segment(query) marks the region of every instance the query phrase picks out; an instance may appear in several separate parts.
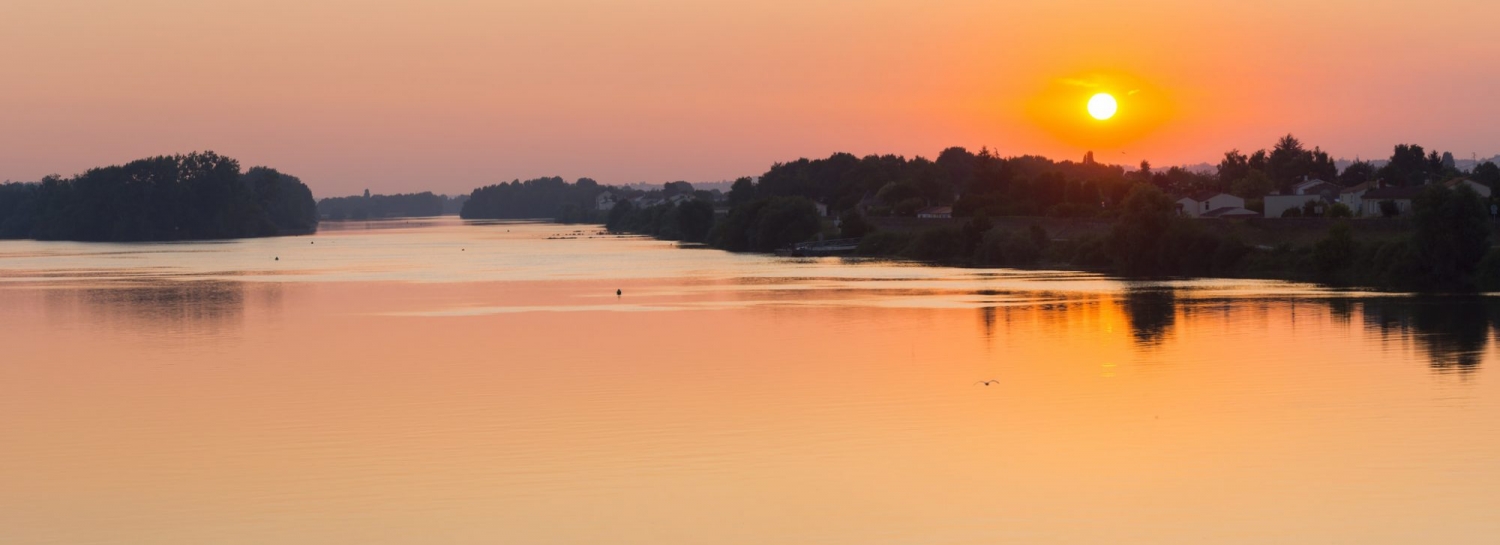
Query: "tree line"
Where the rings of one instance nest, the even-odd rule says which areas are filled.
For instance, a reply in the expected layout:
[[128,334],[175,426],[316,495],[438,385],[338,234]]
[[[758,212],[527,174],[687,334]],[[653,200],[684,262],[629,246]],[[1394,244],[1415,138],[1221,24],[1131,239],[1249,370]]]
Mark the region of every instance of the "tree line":
[[44,240],[112,241],[161,241],[242,238],[311,233],[316,230],[318,218],[311,190],[297,178],[266,167],[254,167],[242,173],[238,161],[209,151],[181,155],[159,156],[91,170],[69,178],[51,175],[36,183],[8,183],[0,186],[0,238],[30,238]]
[[402,217],[425,217],[438,216],[455,212],[467,197],[450,197],[429,192],[386,195],[376,194],[372,196],[367,189],[362,196],[335,197],[320,199],[317,203],[318,212],[322,217],[332,220],[360,220]]
[[[730,250],[769,251],[822,234],[861,240],[858,254],[978,266],[1031,267],[1041,264],[1112,272],[1128,276],[1211,276],[1283,278],[1421,291],[1465,291],[1500,288],[1500,254],[1489,251],[1491,229],[1484,199],[1465,187],[1454,190],[1432,183],[1463,175],[1494,188],[1500,181],[1500,167],[1486,162],[1465,173],[1456,170],[1451,154],[1430,153],[1415,145],[1396,145],[1391,159],[1382,167],[1359,160],[1341,171],[1327,153],[1287,135],[1266,152],[1227,152],[1215,175],[1174,168],[1154,172],[1148,163],[1133,171],[1100,163],[1089,153],[1081,162],[1059,161],[1033,156],[1002,158],[985,149],[975,154],[961,148],[944,149],[936,161],[887,155],[859,158],[846,154],[774,165],[763,177],[737,179],[728,195],[729,213],[717,216],[712,227],[696,229],[710,245]],[[1174,196],[1195,191],[1221,191],[1256,198],[1312,178],[1355,184],[1380,179],[1394,185],[1430,185],[1415,203],[1411,231],[1393,241],[1355,243],[1347,226],[1333,228],[1321,242],[1304,248],[1284,244],[1269,250],[1254,248],[1209,224],[1178,216]],[[1099,217],[1114,221],[1109,235],[1055,241],[1040,227],[1014,232],[993,228],[988,218],[1003,216]],[[650,211],[617,208],[607,225],[612,229],[692,240],[674,218],[679,211],[666,208]],[[917,231],[880,231],[870,220],[876,216],[909,216],[925,206],[951,203],[952,216],[968,220]],[[813,203],[827,203],[839,214],[838,231],[820,222]]]
[[516,180],[475,189],[461,208],[460,217],[467,219],[550,219],[566,223],[588,222],[597,218],[595,200],[607,188],[588,178],[582,178],[571,184],[560,177],[545,177],[524,181]]
[[[743,177],[733,183],[722,208],[706,198],[656,200],[642,207],[627,199],[628,190],[604,187],[587,178],[570,185],[559,177],[517,181],[476,189],[463,211],[466,218],[553,218],[562,221],[603,222],[611,231],[641,233],[665,239],[697,242],[732,251],[771,251],[820,236],[860,238],[859,253],[966,265],[1024,267],[1044,265],[1109,271],[1128,276],[1240,276],[1296,279],[1426,291],[1466,291],[1500,285],[1500,258],[1488,252],[1490,228],[1483,200],[1468,189],[1451,190],[1434,183],[1463,175],[1492,188],[1500,184],[1500,167],[1486,162],[1465,173],[1457,169],[1451,154],[1431,152],[1412,144],[1398,145],[1383,166],[1360,160],[1341,170],[1328,154],[1287,134],[1268,149],[1246,154],[1231,149],[1212,174],[1175,167],[1156,171],[1145,161],[1134,171],[1099,161],[1089,152],[1078,162],[1033,156],[1002,157],[985,148],[976,153],[957,147],[943,150],[935,160],[887,155],[855,156],[847,153],[775,164],[759,178]],[[1349,185],[1379,180],[1393,186],[1431,185],[1415,205],[1414,230],[1396,241],[1360,244],[1348,236],[1347,227],[1333,229],[1315,246],[1256,249],[1205,223],[1178,217],[1174,196],[1199,191],[1222,191],[1255,200],[1313,178]],[[1109,235],[1055,241],[1040,227],[1014,232],[993,228],[988,217],[1033,216],[1109,219],[1114,226]],[[946,205],[961,222],[913,232],[879,230],[871,219],[883,216],[910,216],[933,205]],[[605,191],[617,192],[617,203],[608,211],[597,210],[596,198]],[[820,204],[838,215],[837,228],[819,212]],[[668,183],[660,193],[691,192],[690,183],[679,189]]]
[[1154,185],[1138,184],[1130,190],[1108,234],[1054,240],[1038,225],[1020,231],[995,228],[987,216],[980,215],[958,223],[913,232],[875,231],[863,236],[856,253],[867,256],[903,258],[966,266],[1025,268],[1046,267],[1102,271],[1129,277],[1225,277],[1272,278],[1423,292],[1500,291],[1500,251],[1491,250],[1492,221],[1481,197],[1465,185],[1453,190],[1441,185],[1428,186],[1415,201],[1411,230],[1390,240],[1357,242],[1348,221],[1333,224],[1323,238],[1310,245],[1296,246],[1286,242],[1269,249],[1254,248],[1212,222],[1180,217],[1172,199]]

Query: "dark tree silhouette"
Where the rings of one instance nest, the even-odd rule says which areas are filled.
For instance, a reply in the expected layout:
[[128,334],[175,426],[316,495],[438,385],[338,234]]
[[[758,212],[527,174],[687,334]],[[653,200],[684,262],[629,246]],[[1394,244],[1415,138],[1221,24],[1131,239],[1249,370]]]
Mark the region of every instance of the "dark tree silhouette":
[[9,184],[0,195],[0,233],[6,237],[90,241],[143,241],[238,238],[312,233],[317,227],[317,215],[312,193],[299,179],[262,166],[241,174],[238,161],[210,152],[146,158],[121,165],[93,169],[72,178],[49,177],[36,184]]

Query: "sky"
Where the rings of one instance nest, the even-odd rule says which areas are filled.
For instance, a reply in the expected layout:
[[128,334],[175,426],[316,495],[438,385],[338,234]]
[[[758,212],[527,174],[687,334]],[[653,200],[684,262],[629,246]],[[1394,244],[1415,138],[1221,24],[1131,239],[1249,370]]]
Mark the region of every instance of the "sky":
[[[339,0],[6,0],[0,3],[0,180],[31,180],[154,155],[209,150],[299,176],[321,197],[373,192],[466,193],[478,185],[544,176],[591,177],[603,183],[714,181],[762,173],[773,163],[840,152],[933,157],[950,145],[1074,160],[1091,149],[1101,161],[1161,165],[1216,162],[1227,149],[1266,149],[1287,132],[1338,157],[1384,158],[1397,143],[1415,143],[1463,158],[1500,154],[1500,3],[1492,0],[1270,0],[1247,2],[1196,0],[902,1]],[[1097,91],[1119,98],[1120,115],[1104,123],[1087,117],[1085,102]]]

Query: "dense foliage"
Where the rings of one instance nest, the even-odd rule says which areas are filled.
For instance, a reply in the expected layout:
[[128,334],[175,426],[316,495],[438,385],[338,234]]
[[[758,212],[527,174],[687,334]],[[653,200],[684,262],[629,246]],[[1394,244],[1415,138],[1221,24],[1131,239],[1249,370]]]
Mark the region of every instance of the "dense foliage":
[[981,212],[991,215],[1032,215],[1087,216],[1098,214],[1102,207],[1120,200],[1132,182],[1123,168],[1094,162],[1090,154],[1083,162],[1057,161],[1031,156],[1003,158],[982,149],[978,154],[957,147],[944,150],[935,161],[919,157],[912,159],[892,155],[859,157],[841,153],[822,159],[777,163],[755,183],[747,178],[736,182],[728,196],[732,205],[776,197],[802,197],[823,203],[839,213],[856,208],[867,214],[911,216],[924,206],[951,204],[956,216],[971,216]]
[[606,229],[614,232],[627,232],[650,235],[660,239],[700,243],[706,241],[715,221],[713,204],[704,200],[694,199],[674,204],[670,202],[639,208],[629,201],[620,202],[607,214]]
[[371,195],[367,190],[363,196],[336,197],[320,199],[317,204],[319,214],[330,220],[358,220],[401,217],[426,217],[444,215],[447,211],[451,198],[427,192],[408,194],[382,195]]
[[1480,197],[1466,186],[1453,190],[1435,184],[1427,188],[1415,202],[1414,230],[1405,237],[1391,242],[1376,244],[1359,244],[1350,237],[1348,227],[1336,227],[1313,248],[1312,255],[1318,280],[1331,283],[1367,285],[1417,291],[1459,292],[1500,288],[1493,280],[1500,280],[1500,261],[1490,247],[1490,218]]
[[811,200],[801,197],[774,197],[752,201],[733,208],[722,223],[715,226],[709,242],[717,247],[732,251],[773,251],[811,238],[821,231],[821,220],[815,205]]
[[585,217],[593,217],[589,212],[595,210],[595,198],[607,189],[591,179],[583,178],[571,184],[559,177],[550,177],[523,181],[518,180],[475,189],[461,208],[460,217],[467,219],[521,219],[542,218],[570,222]]
[[[1215,224],[1176,216],[1165,196],[1155,187],[1143,184],[1133,188],[1108,236],[1079,238],[1052,242],[1038,225],[1018,232],[990,228],[987,218],[977,217],[958,226],[947,225],[914,232],[876,231],[862,239],[858,252],[863,255],[897,257],[973,266],[1033,267],[1039,266],[1108,271],[1125,276],[1206,276],[1278,278],[1411,291],[1455,293],[1500,290],[1500,251],[1491,250],[1491,223],[1480,197],[1465,186],[1455,190],[1438,185],[1430,186],[1416,202],[1411,231],[1394,239],[1362,243],[1356,240],[1348,223],[1334,223],[1324,238],[1304,248],[1286,244],[1270,249],[1254,249],[1232,237],[1204,227]],[[977,231],[984,233],[975,247],[965,246]]]
[[52,176],[33,184],[7,184],[0,189],[0,237],[90,241],[147,241],[238,238],[310,233],[317,228],[317,214],[311,191],[295,177],[261,166],[242,173],[238,161],[209,152],[141,159],[124,165],[96,168],[71,178]]
[[[706,198],[691,201],[653,200],[644,205],[622,199],[611,211],[593,214],[613,231],[642,233],[670,240],[701,241],[731,251],[772,251],[822,235],[861,239],[857,253],[967,265],[1025,267],[1042,265],[1110,271],[1127,276],[1243,276],[1299,279],[1427,291],[1463,291],[1500,283],[1500,257],[1487,256],[1489,230],[1484,203],[1469,190],[1451,191],[1434,183],[1465,175],[1492,188],[1500,183],[1500,166],[1484,162],[1466,174],[1457,170],[1451,154],[1430,153],[1415,145],[1396,146],[1386,166],[1357,161],[1340,172],[1330,155],[1287,134],[1270,149],[1251,153],[1227,152],[1214,174],[1178,168],[1155,170],[1145,161],[1134,171],[1096,161],[1091,152],[1079,162],[1052,160],[1035,156],[1001,157],[983,149],[977,154],[960,147],[946,149],[934,160],[886,155],[857,156],[846,154],[774,164],[762,177],[736,179],[724,200],[729,209],[716,212]],[[1207,221],[1180,217],[1175,199],[1194,192],[1226,192],[1246,199],[1246,208],[1261,210],[1261,198],[1312,178],[1351,185],[1383,179],[1392,184],[1423,184],[1435,187],[1415,204],[1410,237],[1365,245],[1336,227],[1318,244],[1251,247]],[[505,184],[476,190],[471,206],[508,211],[479,217],[547,217],[541,211],[556,210],[553,217],[571,217],[569,209],[585,209],[601,190],[593,183],[570,185],[555,178]],[[1042,227],[1010,231],[993,228],[988,217],[1106,218],[1114,225],[1108,233],[1054,241]],[[937,206],[950,208],[931,213],[960,219],[882,232],[876,225],[881,218],[917,215],[920,210]],[[1357,212],[1342,203],[1311,202],[1285,212],[1286,217],[1352,218]],[[819,206],[838,217],[836,230],[825,225]],[[667,184],[662,194],[691,191],[690,184]],[[1384,215],[1397,215],[1396,202],[1380,202]]]

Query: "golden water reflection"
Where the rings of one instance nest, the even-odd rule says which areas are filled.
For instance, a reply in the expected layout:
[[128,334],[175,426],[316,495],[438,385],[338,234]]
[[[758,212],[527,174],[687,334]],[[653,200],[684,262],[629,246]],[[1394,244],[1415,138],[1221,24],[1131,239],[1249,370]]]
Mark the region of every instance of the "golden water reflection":
[[[0,363],[0,543],[1030,543],[1486,542],[1500,530],[1492,511],[1500,495],[1500,392],[1492,378],[1500,310],[1491,298],[1436,299],[1337,292],[1304,285],[1237,281],[1124,282],[1090,275],[942,269],[889,263],[794,260],[683,250],[640,239],[546,241],[559,225],[438,223],[331,231],[315,237],[214,245],[133,246],[102,251],[90,246],[0,242]],[[87,277],[40,273],[71,268],[91,271]]]

